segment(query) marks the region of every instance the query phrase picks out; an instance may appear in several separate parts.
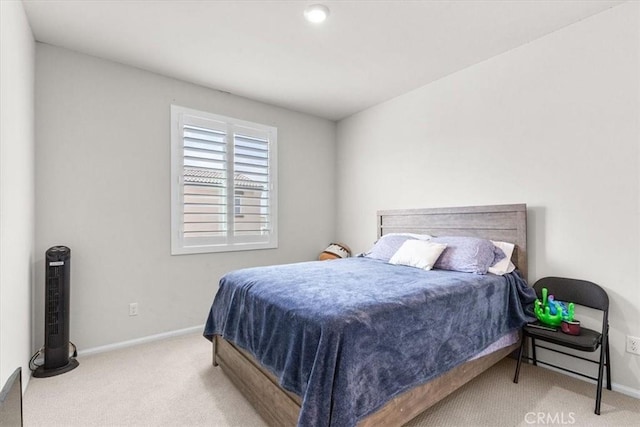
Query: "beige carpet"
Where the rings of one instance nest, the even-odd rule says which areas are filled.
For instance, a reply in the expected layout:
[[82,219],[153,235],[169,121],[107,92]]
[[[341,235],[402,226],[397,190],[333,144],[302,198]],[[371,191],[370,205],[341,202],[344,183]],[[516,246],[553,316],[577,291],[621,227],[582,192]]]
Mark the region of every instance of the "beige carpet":
[[[236,426],[249,427],[266,425],[219,369],[211,366],[211,344],[199,335],[195,334],[80,358],[80,366],[73,371],[51,378],[32,378],[25,394],[24,405],[25,426]],[[542,368],[523,366],[519,385],[511,383],[516,361],[506,359],[408,424],[413,427],[422,426],[513,426],[546,425],[603,426],[640,426],[640,400],[604,390],[601,417],[593,414],[595,386]]]

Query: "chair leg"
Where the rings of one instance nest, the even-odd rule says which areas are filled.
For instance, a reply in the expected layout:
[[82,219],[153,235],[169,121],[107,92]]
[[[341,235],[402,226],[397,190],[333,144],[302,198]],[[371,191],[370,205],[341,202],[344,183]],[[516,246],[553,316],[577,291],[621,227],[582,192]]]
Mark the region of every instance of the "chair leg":
[[536,366],[537,366],[537,360],[536,351],[535,338],[532,337],[531,339],[532,353],[533,365]]
[[518,383],[519,375],[524,347],[525,345],[526,337],[523,333],[523,335],[520,347],[518,353],[518,357],[516,371],[515,373],[513,382],[517,384]]
[[608,345],[608,340],[605,334],[603,337],[604,342],[602,343],[600,349],[600,355],[598,375],[597,385],[596,400],[595,411],[593,412],[597,415],[600,415],[601,400],[602,394],[603,377],[604,371],[604,363],[607,345]]
[[608,390],[612,390],[611,385],[611,361],[610,356],[609,341],[607,336],[606,343],[606,358],[607,378],[607,388]]

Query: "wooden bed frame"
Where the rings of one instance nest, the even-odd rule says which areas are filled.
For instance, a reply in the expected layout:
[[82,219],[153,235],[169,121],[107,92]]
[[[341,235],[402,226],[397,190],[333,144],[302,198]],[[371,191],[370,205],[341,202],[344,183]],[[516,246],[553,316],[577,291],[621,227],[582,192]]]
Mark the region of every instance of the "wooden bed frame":
[[[427,234],[435,236],[452,235],[472,236],[510,242],[516,245],[512,259],[526,279],[527,275],[526,204],[395,210],[378,211],[378,237],[391,232],[409,232]],[[270,426],[296,426],[302,400],[299,396],[280,387],[277,378],[268,371],[250,354],[217,335],[213,341],[213,364],[220,367]],[[395,397],[377,411],[361,421],[358,426],[401,426],[475,377],[518,348],[520,343],[515,344],[458,366],[428,382]]]

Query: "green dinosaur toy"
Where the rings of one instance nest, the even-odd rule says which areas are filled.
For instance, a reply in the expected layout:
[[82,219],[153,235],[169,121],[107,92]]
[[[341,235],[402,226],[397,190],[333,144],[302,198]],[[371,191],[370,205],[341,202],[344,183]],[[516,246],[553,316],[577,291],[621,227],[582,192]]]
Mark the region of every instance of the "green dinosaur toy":
[[548,292],[547,288],[542,288],[542,301],[536,299],[534,306],[534,311],[538,320],[545,324],[552,326],[560,326],[563,321],[574,321],[575,304],[570,302],[567,306],[564,302],[555,301],[552,294],[548,296]]

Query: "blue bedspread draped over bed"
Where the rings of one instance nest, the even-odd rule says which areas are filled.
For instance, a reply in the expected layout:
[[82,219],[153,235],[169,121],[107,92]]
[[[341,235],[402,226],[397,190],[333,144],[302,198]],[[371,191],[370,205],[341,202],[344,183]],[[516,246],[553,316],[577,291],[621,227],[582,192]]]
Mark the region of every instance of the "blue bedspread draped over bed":
[[365,257],[340,260],[252,268],[231,272],[222,278],[205,327],[204,336],[211,339],[216,333],[251,353],[278,378],[284,388],[303,397],[298,426],[353,426],[361,419],[378,409],[391,398],[412,387],[425,382],[453,368],[484,349],[498,338],[532,320],[522,307],[535,300],[535,294],[516,273],[503,276],[485,275],[434,270],[425,271],[410,267],[392,265]]

